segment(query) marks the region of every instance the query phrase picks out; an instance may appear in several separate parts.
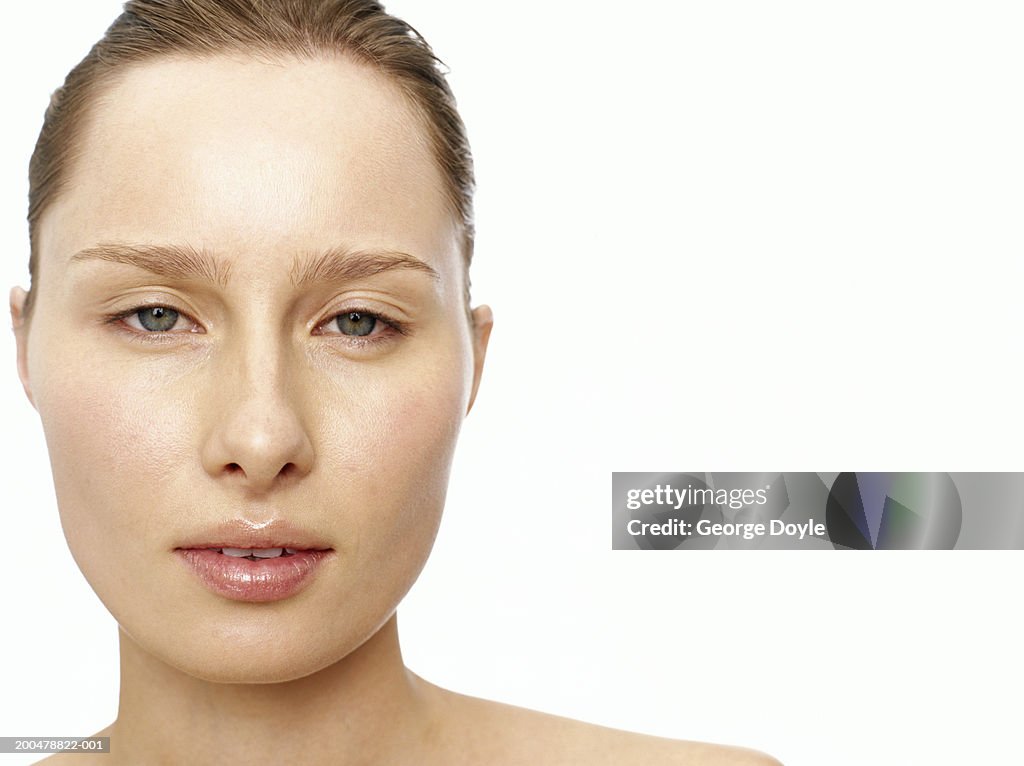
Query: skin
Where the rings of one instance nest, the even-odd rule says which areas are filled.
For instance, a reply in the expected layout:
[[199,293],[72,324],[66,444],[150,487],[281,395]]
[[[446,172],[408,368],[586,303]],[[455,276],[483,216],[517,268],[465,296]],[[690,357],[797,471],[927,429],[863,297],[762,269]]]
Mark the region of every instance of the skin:
[[[77,564],[120,626],[121,693],[118,719],[98,735],[112,737],[113,753],[94,757],[98,763],[276,763],[339,764],[776,763],[755,752],[632,735],[455,694],[427,683],[404,667],[394,611],[425,563],[438,527],[457,435],[476,394],[492,323],[490,309],[478,306],[467,320],[458,227],[442,195],[443,183],[417,120],[395,87],[372,70],[343,59],[265,61],[224,57],[154,61],[124,72],[92,113],[70,182],[40,220],[38,292],[31,322],[24,317],[25,292],[16,286],[10,297],[21,381],[44,426],[64,533]],[[267,604],[231,601],[206,589],[172,551],[210,524],[235,518],[258,522],[284,517],[321,537],[335,552],[300,594]],[[190,247],[213,256],[224,281],[169,277],[120,262],[72,259],[85,248],[112,243]],[[400,269],[295,287],[296,260],[338,248],[345,252],[401,252],[434,270]],[[366,339],[344,334],[332,318],[357,309],[397,321],[399,332],[381,320]],[[145,303],[177,309],[179,321],[163,333],[147,332],[139,314],[111,317]]]

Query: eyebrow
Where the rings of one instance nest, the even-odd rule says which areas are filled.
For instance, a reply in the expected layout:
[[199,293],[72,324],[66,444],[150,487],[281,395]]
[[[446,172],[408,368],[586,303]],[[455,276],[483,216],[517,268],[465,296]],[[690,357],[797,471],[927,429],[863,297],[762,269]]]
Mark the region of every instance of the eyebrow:
[[[72,255],[70,263],[99,260],[130,265],[167,278],[186,280],[197,279],[228,287],[232,264],[219,261],[208,253],[186,245],[142,245],[122,243],[103,243],[79,251]],[[368,277],[391,270],[409,270],[420,271],[435,280],[441,279],[438,272],[425,262],[409,254],[391,250],[355,250],[343,247],[334,247],[318,255],[295,256],[289,275],[293,285],[299,288],[320,282],[349,281]]]

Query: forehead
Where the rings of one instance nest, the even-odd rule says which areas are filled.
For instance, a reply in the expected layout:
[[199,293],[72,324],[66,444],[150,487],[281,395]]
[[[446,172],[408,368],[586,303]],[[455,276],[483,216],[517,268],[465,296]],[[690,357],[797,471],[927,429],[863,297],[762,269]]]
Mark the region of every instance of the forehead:
[[337,247],[387,249],[413,253],[439,270],[448,272],[455,248],[455,222],[445,204],[444,186],[420,121],[396,87],[382,75],[345,58],[260,60],[222,56],[203,59],[166,59],[130,68],[104,89],[91,110],[67,185],[41,223],[44,249],[66,262],[75,251],[106,241],[187,244],[227,256],[242,269],[274,264],[275,256],[289,259],[297,252]]

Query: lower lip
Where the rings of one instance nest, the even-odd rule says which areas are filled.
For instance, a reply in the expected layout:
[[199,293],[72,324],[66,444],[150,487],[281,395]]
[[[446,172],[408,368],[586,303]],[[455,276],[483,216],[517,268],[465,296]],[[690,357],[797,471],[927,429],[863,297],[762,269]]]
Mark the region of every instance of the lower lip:
[[215,549],[176,549],[176,553],[212,592],[229,599],[248,602],[267,602],[285,599],[297,594],[310,583],[323,561],[332,554],[333,550],[317,550],[299,551],[292,555],[259,560],[228,556]]

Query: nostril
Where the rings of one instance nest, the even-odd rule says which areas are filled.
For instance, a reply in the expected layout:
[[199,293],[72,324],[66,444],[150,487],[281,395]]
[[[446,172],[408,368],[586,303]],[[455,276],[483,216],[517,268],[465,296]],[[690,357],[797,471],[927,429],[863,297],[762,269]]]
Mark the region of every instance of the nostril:
[[[277,475],[280,477],[289,478],[295,476],[300,472],[298,466],[293,462],[288,462],[280,468]],[[238,474],[244,477],[249,477],[249,473],[238,463],[232,462],[224,466],[224,472],[228,474]]]

